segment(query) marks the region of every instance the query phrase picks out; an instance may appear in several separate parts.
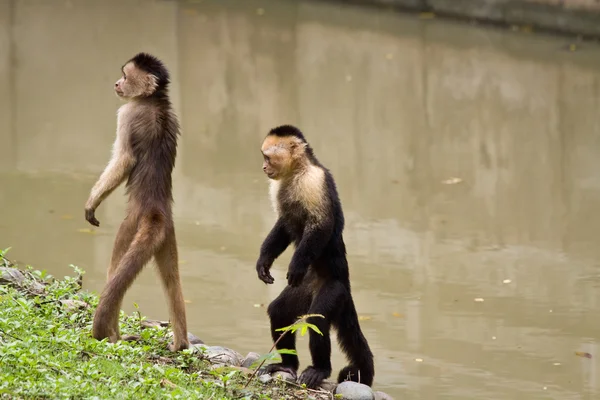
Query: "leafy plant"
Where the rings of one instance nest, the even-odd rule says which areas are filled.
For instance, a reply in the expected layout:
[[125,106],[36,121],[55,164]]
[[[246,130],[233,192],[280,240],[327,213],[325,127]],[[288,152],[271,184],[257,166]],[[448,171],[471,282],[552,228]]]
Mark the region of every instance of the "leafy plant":
[[272,362],[278,360],[280,354],[297,354],[295,350],[289,349],[279,349],[275,350],[276,346],[285,335],[289,333],[294,334],[300,329],[300,335],[303,336],[311,329],[317,333],[323,335],[316,325],[306,322],[307,318],[316,317],[324,318],[324,316],[320,314],[305,314],[307,315],[300,316],[298,320],[291,325],[277,329],[275,330],[283,332],[274,343],[268,353],[261,356],[253,365],[258,364],[244,387],[245,388],[249,385],[260,369],[264,365],[266,361]]

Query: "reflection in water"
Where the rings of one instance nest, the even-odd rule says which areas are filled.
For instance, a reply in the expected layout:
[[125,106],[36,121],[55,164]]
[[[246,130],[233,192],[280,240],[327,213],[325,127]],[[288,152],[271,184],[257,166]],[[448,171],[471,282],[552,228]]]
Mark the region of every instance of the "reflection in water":
[[[600,395],[597,338],[600,328],[596,315],[600,302],[598,273],[600,217],[595,211],[600,197],[600,121],[595,117],[600,99],[600,49],[590,44],[573,54],[561,52],[564,40],[485,30],[364,9],[301,1],[207,1],[190,3],[171,1],[6,1],[0,7],[0,246],[13,246],[12,257],[59,275],[69,274],[71,262],[87,270],[84,285],[95,292],[102,288],[113,241],[125,209],[122,187],[97,210],[101,227],[94,236],[77,231],[87,227],[82,209],[90,189],[109,157],[118,102],[111,89],[123,61],[139,50],[151,51],[165,60],[173,75],[172,94],[184,131],[174,176],[175,212],[190,330],[207,341],[245,350],[267,351],[270,343],[266,310],[252,305],[269,302],[283,287],[289,251],[275,265],[275,285],[266,287],[255,277],[254,264],[262,239],[273,222],[259,151],[260,141],[270,128],[281,123],[295,123],[305,131],[319,157],[335,174],[347,219],[346,237],[355,299],[365,333],[376,355],[376,387],[402,398],[503,399],[591,399]],[[124,301],[127,312],[135,301],[150,318],[166,318],[167,308],[153,270],[147,268]],[[299,341],[303,366],[309,362],[306,339]],[[336,371],[345,364],[337,348],[333,352]],[[574,351],[590,351],[593,359],[576,358]],[[441,183],[452,176],[462,180],[454,185]]]

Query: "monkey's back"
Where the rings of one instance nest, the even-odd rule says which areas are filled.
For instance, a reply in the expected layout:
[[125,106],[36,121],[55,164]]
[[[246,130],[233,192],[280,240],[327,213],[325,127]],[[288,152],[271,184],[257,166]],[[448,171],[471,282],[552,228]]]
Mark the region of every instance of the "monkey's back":
[[136,123],[131,126],[130,143],[136,162],[129,176],[126,186],[126,190],[130,197],[130,202],[134,202],[147,211],[158,211],[171,217],[172,189],[172,171],[174,167],[177,151],[177,141],[180,130],[179,124],[168,99],[157,100],[152,99],[140,109]]

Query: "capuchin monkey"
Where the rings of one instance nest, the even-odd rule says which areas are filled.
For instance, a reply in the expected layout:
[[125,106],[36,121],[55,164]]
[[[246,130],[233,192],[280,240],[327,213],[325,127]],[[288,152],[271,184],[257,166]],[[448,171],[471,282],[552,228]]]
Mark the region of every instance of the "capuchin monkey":
[[[310,331],[310,348],[312,363],[299,375],[298,382],[312,388],[319,386],[332,372],[330,330],[331,325],[336,328],[339,343],[350,364],[340,371],[337,381],[352,380],[371,386],[374,378],[374,365],[372,352],[361,330],[351,292],[345,245],[343,240],[344,216],[334,180],[330,172],[317,159],[302,133],[296,127],[285,125],[273,128],[263,141],[261,150],[264,159],[263,170],[270,180],[270,190],[271,200],[278,217],[274,226],[262,244],[256,267],[259,279],[268,284],[273,284],[274,280],[269,271],[274,262],[293,241],[296,248],[288,268],[287,277],[288,284],[281,293],[268,307],[273,342],[277,340],[282,333],[275,330],[294,323],[300,315],[308,314],[321,314],[326,318],[308,317],[308,322],[317,326],[323,335]],[[296,376],[299,365],[298,356],[290,354],[281,354],[282,362],[266,366],[262,373],[285,371]],[[277,349],[296,349],[295,336],[289,332],[277,344]]]
[[116,140],[113,145],[112,158],[94,186],[85,206],[85,218],[91,225],[100,226],[94,212],[104,199],[126,180],[126,191],[129,196],[126,216],[117,233],[107,275],[107,284],[102,292],[94,318],[92,332],[94,338],[100,340],[107,338],[114,343],[120,339],[118,319],[124,295],[144,266],[154,256],[169,304],[171,321],[174,334],[173,342],[168,345],[168,349],[175,352],[189,347],[187,332],[185,308],[178,267],[178,254],[172,214],[172,172],[175,163],[177,142],[180,127],[168,95],[169,72],[162,62],[154,56],[140,52],[122,66],[122,76],[115,84],[116,95],[127,102],[118,109]]

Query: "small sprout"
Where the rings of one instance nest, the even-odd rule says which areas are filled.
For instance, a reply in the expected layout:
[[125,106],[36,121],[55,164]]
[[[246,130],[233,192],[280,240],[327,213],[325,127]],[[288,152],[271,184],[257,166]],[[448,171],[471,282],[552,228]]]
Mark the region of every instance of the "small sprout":
[[484,299],[482,298],[475,298],[474,301],[477,302],[484,302]]

